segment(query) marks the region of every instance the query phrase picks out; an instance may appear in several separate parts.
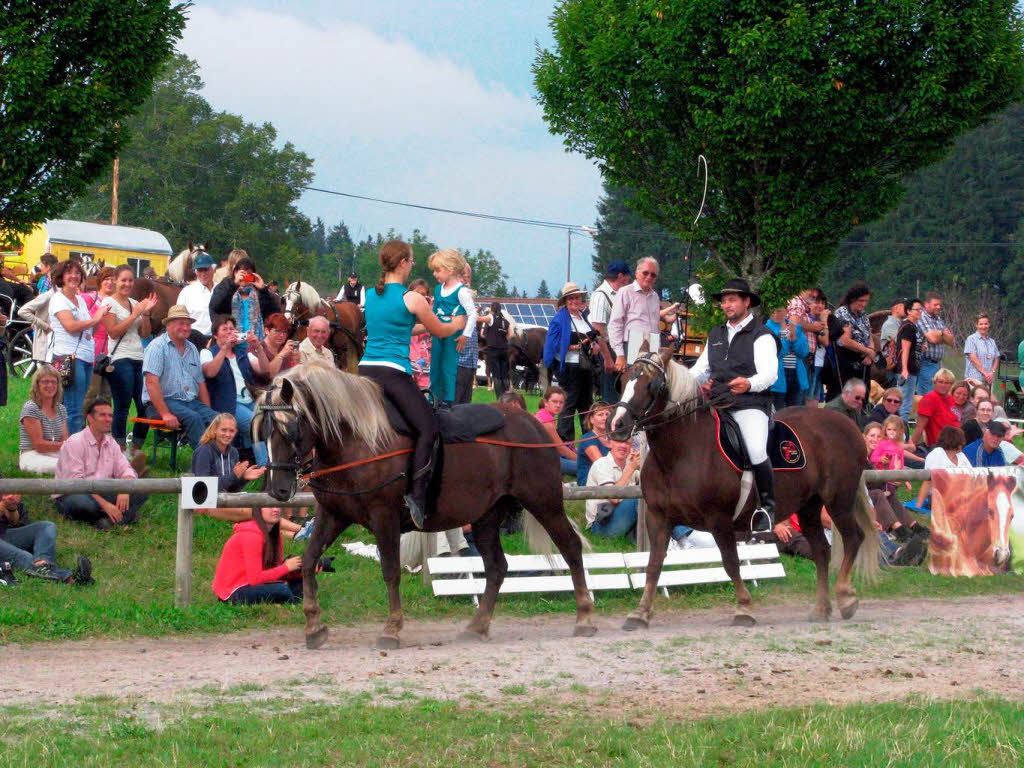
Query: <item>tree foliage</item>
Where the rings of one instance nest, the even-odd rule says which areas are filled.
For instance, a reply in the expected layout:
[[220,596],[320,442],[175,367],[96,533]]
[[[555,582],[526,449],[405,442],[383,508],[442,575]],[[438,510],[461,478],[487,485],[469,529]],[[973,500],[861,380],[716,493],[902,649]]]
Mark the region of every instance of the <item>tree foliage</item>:
[[[302,187],[312,180],[312,160],[287,141],[279,149],[276,130],[271,124],[253,125],[240,116],[217,111],[199,94],[202,87],[195,62],[178,54],[163,71],[141,111],[125,123],[134,138],[120,153],[120,223],[154,229],[167,236],[175,248],[183,248],[189,240],[205,242],[220,252],[236,246],[245,248],[266,273],[274,262],[302,267],[301,239],[309,235],[310,223],[296,206]],[[104,178],[73,204],[66,214],[73,219],[108,219],[110,214],[110,178]]]
[[542,279],[538,287],[536,294],[536,298],[541,299],[548,299],[552,298],[550,290],[547,284],[545,279]]
[[564,0],[552,14],[554,49],[540,51],[534,65],[535,81],[550,130],[564,136],[565,146],[597,160],[608,182],[635,190],[636,208],[672,232],[687,236],[703,190],[695,177],[696,157],[705,154],[711,170],[706,212],[694,236],[714,257],[722,275],[740,274],[773,300],[814,278],[835,253],[836,243],[857,224],[876,219],[900,200],[906,175],[941,158],[959,134],[976,126],[1017,96],[1024,81],[1021,17],[1014,0],[993,0],[956,4],[926,0],[857,4],[825,0],[704,0]]
[[149,95],[154,80],[184,29],[186,5],[163,0],[91,0],[75,3],[42,3],[25,0],[8,0],[0,5],[0,140],[3,156],[0,166],[0,239],[7,240],[30,231],[35,224],[57,215],[99,175],[106,170],[131,133],[122,124]]
[[478,249],[476,253],[471,255],[467,250],[464,255],[472,269],[472,287],[480,296],[495,296],[502,297],[508,295],[507,281],[508,275],[504,273],[497,257],[490,250]]

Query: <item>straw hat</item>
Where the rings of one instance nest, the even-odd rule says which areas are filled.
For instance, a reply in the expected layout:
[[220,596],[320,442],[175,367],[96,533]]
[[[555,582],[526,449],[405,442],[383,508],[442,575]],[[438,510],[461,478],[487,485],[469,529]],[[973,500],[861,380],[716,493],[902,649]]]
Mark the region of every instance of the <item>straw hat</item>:
[[165,326],[170,322],[176,320],[185,320],[189,322],[194,322],[194,319],[190,316],[186,307],[180,304],[178,305],[174,305],[170,308],[166,317],[164,318],[163,323]]
[[557,302],[557,306],[563,306],[567,298],[578,295],[586,298],[587,292],[585,289],[579,288],[576,283],[569,281],[564,284],[559,294]]

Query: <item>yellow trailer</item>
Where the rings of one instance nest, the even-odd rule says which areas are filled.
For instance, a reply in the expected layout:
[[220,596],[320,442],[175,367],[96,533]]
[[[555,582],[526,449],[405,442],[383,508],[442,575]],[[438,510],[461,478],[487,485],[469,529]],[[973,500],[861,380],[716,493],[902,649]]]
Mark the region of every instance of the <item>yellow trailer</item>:
[[103,262],[110,267],[125,264],[133,267],[137,277],[151,265],[158,274],[164,274],[172,251],[169,242],[162,234],[148,229],[66,220],[49,220],[39,225],[25,238],[20,256],[8,256],[5,263],[11,267],[18,265],[30,270],[38,264],[41,256],[47,252],[53,253],[62,262],[76,253],[83,262]]

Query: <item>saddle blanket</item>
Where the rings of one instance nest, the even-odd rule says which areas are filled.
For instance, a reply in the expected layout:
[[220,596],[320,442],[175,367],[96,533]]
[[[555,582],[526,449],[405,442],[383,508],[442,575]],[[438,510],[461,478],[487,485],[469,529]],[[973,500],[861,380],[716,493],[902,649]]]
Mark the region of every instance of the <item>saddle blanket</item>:
[[[798,435],[788,424],[776,418],[769,432],[767,451],[769,459],[774,471],[788,471],[804,469],[806,465],[806,456]],[[712,409],[719,427],[716,432],[718,449],[737,472],[751,468],[738,426],[734,420],[726,413]]]
[[[494,432],[503,427],[505,423],[505,417],[499,409],[487,404],[464,404],[436,411],[443,443],[455,443],[470,442],[476,437]],[[385,398],[385,409],[392,427],[401,434],[410,436],[415,433],[396,408]]]

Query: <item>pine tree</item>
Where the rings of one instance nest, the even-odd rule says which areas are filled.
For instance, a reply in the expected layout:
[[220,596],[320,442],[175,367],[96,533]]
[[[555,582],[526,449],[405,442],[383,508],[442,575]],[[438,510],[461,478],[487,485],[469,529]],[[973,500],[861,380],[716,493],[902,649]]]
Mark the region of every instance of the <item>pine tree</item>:
[[546,282],[543,278],[537,290],[536,298],[541,299],[550,299],[551,295],[550,291]]

